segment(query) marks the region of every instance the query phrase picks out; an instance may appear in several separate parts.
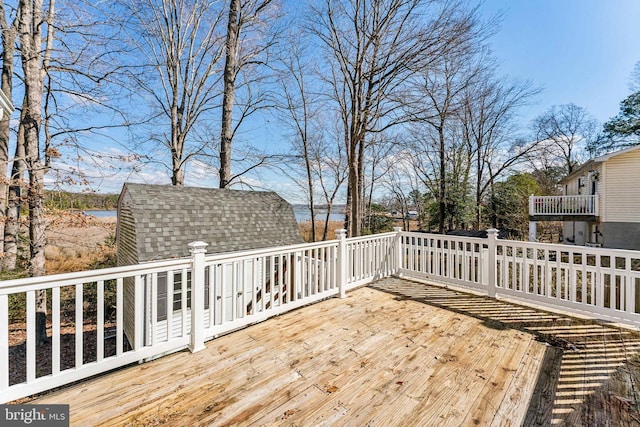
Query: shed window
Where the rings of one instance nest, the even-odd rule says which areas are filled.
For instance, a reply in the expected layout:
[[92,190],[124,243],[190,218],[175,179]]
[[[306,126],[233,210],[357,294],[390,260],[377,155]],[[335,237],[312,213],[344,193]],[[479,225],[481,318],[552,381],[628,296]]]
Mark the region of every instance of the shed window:
[[[165,320],[166,318],[166,305],[167,273],[158,273],[158,321]],[[182,276],[181,272],[174,272],[173,289],[173,311],[179,311],[182,307]],[[209,274],[205,273],[205,290],[204,301],[205,309],[209,309]],[[191,272],[187,271],[187,308],[190,308],[191,304]],[[206,270],[208,272],[208,266]]]

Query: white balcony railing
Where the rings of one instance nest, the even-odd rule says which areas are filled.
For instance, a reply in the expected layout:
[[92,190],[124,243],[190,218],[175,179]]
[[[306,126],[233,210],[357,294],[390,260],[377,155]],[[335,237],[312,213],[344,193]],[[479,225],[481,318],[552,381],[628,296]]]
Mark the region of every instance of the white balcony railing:
[[556,196],[535,196],[531,195],[529,199],[529,215],[534,216],[558,216],[569,215],[573,216],[577,215],[594,216],[599,216],[599,199],[597,195],[578,195]]
[[[523,242],[497,239],[497,230],[489,230],[487,239],[405,232],[393,232],[349,239],[343,230],[337,240],[206,256],[205,243],[191,243],[191,257],[108,269],[0,282],[0,404],[9,401],[60,386],[134,362],[142,361],[186,348],[194,352],[204,348],[205,342],[218,336],[282,313],[335,296],[344,297],[347,290],[393,274],[470,288],[492,297],[503,296],[544,307],[640,326],[640,251],[632,251]],[[39,290],[47,293],[47,341],[38,344],[36,335],[36,301]]]

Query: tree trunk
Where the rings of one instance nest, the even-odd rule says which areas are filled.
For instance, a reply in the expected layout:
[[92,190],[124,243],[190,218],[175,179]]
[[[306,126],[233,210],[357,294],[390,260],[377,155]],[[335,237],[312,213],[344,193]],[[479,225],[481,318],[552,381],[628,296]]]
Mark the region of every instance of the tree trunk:
[[[7,203],[8,183],[6,179],[7,175],[9,156],[8,157],[10,134],[10,115],[4,114],[0,122],[0,262],[4,259],[5,244],[4,242],[6,219],[4,214],[7,208]],[[14,66],[13,58],[17,33],[16,22],[7,26],[4,4],[0,4],[0,19],[2,31],[2,38],[3,56],[1,82],[1,89],[8,99],[12,100],[12,81]]]
[[231,149],[233,133],[233,108],[235,100],[235,83],[238,65],[239,36],[240,28],[239,16],[240,10],[240,0],[230,0],[229,15],[225,48],[226,49],[224,73],[223,78],[224,83],[223,96],[221,131],[220,154],[219,187],[223,189],[227,187],[231,178]]
[[481,159],[481,150],[479,145],[476,163],[476,168],[477,172],[476,183],[476,229],[480,231],[482,218],[481,211],[482,186]]
[[329,204],[328,202],[327,211],[325,218],[324,225],[322,235],[322,241],[326,241],[328,236],[329,224],[331,215],[333,208],[333,198]]
[[29,272],[32,277],[42,276],[46,274],[45,266],[46,224],[44,213],[44,168],[41,164],[36,166],[29,172],[29,184],[28,193],[29,215],[30,261]]
[[184,186],[184,174],[182,169],[182,165],[180,160],[183,154],[178,155],[176,151],[172,149],[172,185],[177,186]]
[[[25,161],[29,177],[28,199],[29,209],[29,219],[30,255],[29,272],[32,277],[45,275],[45,256],[44,252],[46,243],[44,209],[44,183],[45,167],[40,155],[40,131],[42,119],[42,100],[44,92],[45,62],[52,46],[52,32],[51,23],[54,7],[54,0],[50,1],[48,15],[47,49],[42,56],[42,32],[44,26],[42,0],[21,0],[19,4],[18,16],[22,65],[24,76],[24,84],[25,100],[23,104],[22,123],[24,130]],[[47,313],[46,290],[36,292],[36,339],[41,343],[46,341],[46,317]]]
[[439,139],[439,154],[440,160],[439,169],[439,178],[440,182],[439,189],[439,222],[438,229],[439,233],[444,233],[445,224],[446,208],[446,165],[445,144],[444,131],[442,127],[438,127]]
[[304,147],[305,165],[306,169],[309,198],[310,205],[311,225],[312,242],[316,242],[316,227],[315,208],[315,204],[314,189],[312,171],[308,151],[308,141],[305,135],[304,142]]
[[360,214],[357,223],[358,223],[357,234],[354,236],[360,236],[362,231],[362,227],[364,218],[367,212],[365,203],[366,201],[364,196],[365,194],[365,180],[364,165],[365,147],[364,140],[360,140],[358,144],[358,188],[359,210]]
[[[15,270],[17,262],[18,247],[19,221],[21,201],[21,186],[25,168],[24,159],[25,155],[24,148],[24,121],[23,116],[25,109],[24,104],[22,107],[14,158],[12,168],[10,179],[8,186],[7,204],[3,211],[5,223],[4,224],[3,237],[4,255],[2,261],[2,269],[6,271],[11,271]],[[5,56],[9,52],[5,49]],[[5,70],[3,68],[3,80]]]
[[349,237],[355,237],[360,235],[360,207],[361,203],[360,199],[359,172],[358,157],[356,151],[357,147],[352,147],[353,149],[348,161],[349,162],[348,173],[348,229]]
[[[24,159],[25,157],[24,134],[24,129],[21,112],[21,123],[19,127],[15,152],[8,191],[8,198],[5,217],[6,219],[4,231],[4,257],[2,261],[2,268],[6,271],[11,271],[15,270],[17,262],[18,246],[18,237],[20,225],[21,196],[21,188],[25,167]],[[25,111],[24,105],[22,111]]]

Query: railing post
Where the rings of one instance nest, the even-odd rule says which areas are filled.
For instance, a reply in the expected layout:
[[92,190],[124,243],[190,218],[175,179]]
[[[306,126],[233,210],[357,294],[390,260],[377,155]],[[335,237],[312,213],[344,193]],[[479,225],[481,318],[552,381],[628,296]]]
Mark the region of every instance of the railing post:
[[537,222],[535,221],[529,221],[529,229],[528,240],[531,242],[536,242],[537,240]]
[[205,258],[207,243],[200,241],[189,243],[189,250],[192,256],[191,281],[191,326],[189,350],[193,353],[205,349],[204,340],[204,304],[205,270]]
[[536,215],[537,213],[535,210],[534,195],[530,195],[529,198],[529,215]]
[[145,282],[144,283],[141,275],[136,275],[134,281],[134,341],[133,346],[134,350],[140,350],[145,344],[145,335],[148,327],[146,322],[148,318],[147,311],[148,306],[145,304],[144,293]]
[[496,261],[496,243],[498,236],[498,229],[488,229],[487,231],[488,237],[487,235],[488,241],[487,243],[488,247],[488,270],[487,293],[489,297],[494,298],[496,297],[496,270],[497,266]]
[[402,237],[401,232],[403,231],[403,227],[394,227],[393,230],[396,234],[395,239],[395,251],[394,255],[395,271],[395,276],[400,276],[400,272],[403,266],[402,262],[403,258],[402,256],[403,252],[402,243]]
[[337,263],[337,276],[339,292],[339,298],[345,298],[346,296],[347,269],[348,263],[347,243],[346,241],[347,237],[347,233],[346,229],[337,229],[335,233],[338,240]]

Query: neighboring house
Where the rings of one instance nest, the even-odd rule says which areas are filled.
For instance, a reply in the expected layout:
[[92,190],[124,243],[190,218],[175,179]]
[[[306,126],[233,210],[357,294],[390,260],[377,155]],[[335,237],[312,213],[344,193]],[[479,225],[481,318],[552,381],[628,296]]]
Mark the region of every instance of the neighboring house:
[[407,211],[405,215],[405,219],[417,219],[419,215],[417,210],[410,210],[408,211]]
[[[292,207],[274,192],[263,192],[137,184],[125,183],[118,201],[118,219],[116,233],[118,265],[127,265],[150,261],[189,256],[188,243],[202,240],[208,244],[207,253],[211,254],[303,243]],[[134,287],[132,283],[125,283],[124,328],[129,342],[133,345]],[[166,320],[167,280],[166,274],[157,276],[158,321]],[[190,273],[186,276],[175,274],[173,280],[173,302],[174,312],[181,311],[182,281],[186,281],[187,289],[190,289]],[[151,283],[144,283],[144,299],[149,298]],[[145,325],[150,323],[150,312],[146,312]],[[186,306],[190,306],[190,293],[188,293]],[[166,321],[158,328],[166,330]],[[148,329],[143,335],[149,337]],[[177,322],[181,316],[174,316]]]
[[563,221],[563,231],[564,243],[612,248],[640,250],[640,145],[604,155],[588,161],[561,181],[563,196],[531,196],[529,209],[530,221],[530,237],[535,236],[535,221]]

